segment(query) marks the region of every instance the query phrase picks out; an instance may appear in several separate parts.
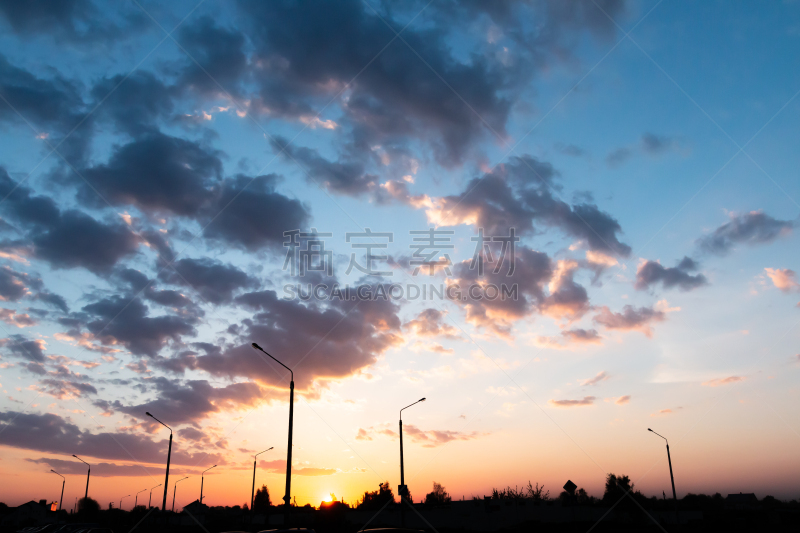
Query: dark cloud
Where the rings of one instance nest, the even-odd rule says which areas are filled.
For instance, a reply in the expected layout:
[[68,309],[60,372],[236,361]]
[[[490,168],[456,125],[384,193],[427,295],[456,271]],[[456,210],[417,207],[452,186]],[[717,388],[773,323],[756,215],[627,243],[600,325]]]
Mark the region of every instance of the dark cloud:
[[108,272],[122,258],[136,252],[141,240],[126,226],[118,221],[104,223],[78,210],[60,211],[51,198],[34,194],[32,190],[24,186],[17,186],[4,170],[0,167],[0,196],[8,197],[1,207],[21,224],[31,242],[30,253],[36,257],[46,261],[55,269],[82,267],[99,274]]
[[377,292],[378,286],[363,286],[342,289],[342,299],[333,296],[327,304],[304,303],[295,299],[279,299],[277,293],[271,290],[245,294],[236,298],[236,303],[257,313],[253,318],[244,321],[246,343],[227,348],[220,353],[209,352],[189,360],[198,368],[217,376],[241,376],[284,389],[286,385],[286,371],[249,345],[254,341],[295,371],[295,378],[299,388],[308,389],[315,380],[341,379],[361,372],[375,363],[386,350],[402,342],[398,304],[379,298],[371,299],[359,297],[359,290]]
[[687,256],[683,258],[676,267],[664,267],[658,262],[649,260],[640,264],[637,270],[635,288],[639,290],[643,290],[648,289],[654,285],[661,283],[665,289],[668,289],[676,287],[684,291],[688,291],[709,284],[704,275],[700,274],[692,275],[689,272],[697,269],[698,265],[695,261]]
[[169,117],[173,111],[174,105],[175,90],[150,72],[138,70],[127,76],[119,75],[102,78],[96,82],[91,91],[97,110],[93,113],[98,119],[107,121],[117,130],[133,135],[137,135],[157,131],[157,120]]
[[719,255],[726,255],[736,244],[746,244],[750,245],[767,243],[771,242],[780,236],[789,234],[794,226],[793,221],[784,221],[778,220],[760,211],[753,211],[743,214],[730,213],[730,221],[720,226],[712,233],[698,239],[697,243],[702,250]]
[[[131,465],[101,462],[92,464],[91,475],[99,477],[128,477],[149,476],[153,478],[160,478],[163,473],[163,467],[138,464]],[[34,459],[26,458],[25,461],[53,469],[65,475],[78,475],[82,476],[86,474],[86,466],[82,463],[73,459],[68,460],[51,458],[44,458]],[[170,468],[170,474],[179,476],[189,472],[185,468]],[[163,489],[159,488],[156,492],[160,494]]]
[[183,90],[196,92],[209,97],[222,97],[226,92],[237,98],[241,95],[240,85],[247,66],[247,58],[244,51],[245,39],[240,31],[219,27],[210,16],[203,16],[179,29],[178,41],[191,58],[181,73],[177,85]]
[[[0,120],[17,124],[23,127],[26,134],[33,136],[28,121],[36,130],[36,134],[44,136],[45,144],[54,147],[71,132],[68,139],[58,146],[58,152],[73,164],[79,164],[83,161],[92,133],[91,119],[85,122],[80,129],[72,131],[84,118],[85,108],[78,85],[58,75],[51,79],[42,79],[19,67],[11,65],[4,56],[0,53],[0,92],[9,105],[0,106]],[[7,4],[16,2],[1,2]]]
[[333,162],[324,158],[314,149],[290,145],[288,139],[277,137],[270,141],[274,150],[289,160],[298,163],[307,173],[308,181],[339,194],[356,195],[376,190],[378,176],[365,173],[364,164],[357,162]]
[[646,154],[657,155],[671,150],[680,148],[680,143],[678,139],[668,136],[662,136],[647,132],[643,134],[641,139],[642,149]]
[[233,244],[250,251],[255,251],[265,247],[281,247],[285,239],[282,232],[305,228],[310,220],[310,210],[298,200],[289,198],[276,191],[278,177],[274,175],[259,176],[254,178],[240,175],[224,181],[216,193],[214,203],[199,220],[204,227],[204,236],[208,239],[228,245]]
[[428,216],[442,227],[468,223],[485,230],[487,235],[508,235],[509,228],[515,228],[518,235],[534,233],[536,225],[558,228],[571,236],[585,241],[591,250],[602,251],[615,256],[627,257],[631,250],[629,246],[619,241],[617,234],[621,232],[620,224],[610,215],[602,211],[594,204],[587,202],[571,205],[553,196],[555,189],[554,180],[559,173],[549,164],[528,156],[510,158],[509,163],[496,167],[492,172],[471,180],[461,194],[435,199],[432,207],[428,209]]
[[86,322],[86,329],[105,345],[123,344],[131,353],[138,355],[155,356],[171,340],[177,342],[184,336],[195,334],[195,318],[166,315],[153,317],[147,316],[148,308],[141,300],[130,295],[117,295],[94,302],[83,307],[83,312],[90,316]]
[[666,313],[663,311],[647,307],[636,308],[630,305],[625,305],[622,313],[612,312],[607,306],[603,306],[598,314],[593,318],[594,322],[601,325],[610,330],[619,330],[626,331],[637,330],[642,332],[648,337],[652,337],[651,323],[663,321],[666,317]]
[[[514,321],[536,312],[547,298],[545,289],[553,274],[553,266],[549,257],[544,253],[532,250],[525,246],[517,245],[515,253],[514,273],[510,276],[508,266],[503,267],[495,273],[495,265],[487,262],[482,276],[478,266],[466,261],[456,264],[453,271],[454,279],[464,293],[465,299],[456,297],[453,302],[466,308],[468,321],[479,326],[489,328],[499,335],[508,336]],[[500,288],[504,285],[511,291],[515,290],[516,294],[490,299],[475,299],[469,293],[469,287],[490,284]],[[508,265],[509,258],[504,259]]]
[[[81,429],[69,420],[54,414],[37,414],[6,411],[0,413],[0,444],[17,448],[70,456],[74,454],[87,458],[162,464],[166,461],[167,440],[155,441],[148,436],[124,432],[107,432],[93,433]],[[224,464],[224,458],[218,454],[211,454],[203,452],[190,453],[181,448],[180,442],[173,443],[172,462],[176,464],[194,466],[199,463]]]
[[573,157],[580,157],[586,155],[586,151],[582,148],[573,144],[569,144],[557,143],[555,146],[556,150],[561,153]]
[[97,193],[114,205],[133,205],[144,211],[168,212],[192,217],[209,202],[212,194],[209,186],[221,179],[222,165],[217,153],[191,141],[153,132],[146,135],[128,144],[116,147],[107,164],[85,169],[82,173],[91,185],[83,185],[79,197],[82,202],[94,206],[102,206],[106,204],[99,198]]
[[113,11],[98,8],[91,0],[33,0],[22,2],[11,0],[0,0],[0,14],[13,32],[22,37],[27,37],[33,34],[42,34],[52,37],[57,41],[64,41],[74,43],[96,43],[104,41],[107,43],[131,34],[135,30],[141,28],[145,21],[142,13],[133,6],[120,5],[119,22],[114,21]]
[[169,413],[169,425],[178,425],[190,423],[194,424],[216,413],[241,409],[254,406],[271,399],[270,391],[262,388],[253,382],[236,383],[217,388],[205,380],[194,380],[183,383],[177,380],[160,377],[144,379],[148,389],[153,389],[156,394],[155,399],[136,405],[125,404],[119,401],[109,402],[101,401],[96,405],[107,411],[119,411],[146,422],[150,421],[145,412],[162,413]]
[[43,363],[46,361],[45,354],[45,348],[46,344],[44,340],[40,339],[30,340],[21,335],[10,335],[8,338],[0,339],[0,347],[4,347],[7,352],[14,356],[36,363]]
[[29,287],[32,281],[28,274],[17,272],[7,266],[0,268],[0,300],[15,302],[26,296],[30,293]]
[[561,335],[570,341],[578,343],[601,343],[602,338],[595,329],[586,330],[586,329],[577,328],[575,329],[565,330],[561,332]]
[[206,258],[195,259],[185,258],[172,263],[169,269],[164,269],[159,273],[159,278],[168,283],[190,287],[197,291],[207,302],[214,304],[226,303],[231,301],[235,292],[241,289],[257,287],[259,282],[235,266]]

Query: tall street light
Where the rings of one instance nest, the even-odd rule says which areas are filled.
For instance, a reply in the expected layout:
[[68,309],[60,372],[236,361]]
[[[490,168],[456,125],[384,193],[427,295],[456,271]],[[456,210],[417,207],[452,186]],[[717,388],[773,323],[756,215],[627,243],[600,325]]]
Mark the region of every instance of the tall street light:
[[149,510],[152,506],[151,507],[152,498],[152,490],[158,487],[162,486],[162,484],[158,484],[150,489],[150,493],[149,497],[148,508]]
[[168,429],[170,430],[169,445],[168,451],[168,455],[166,467],[166,472],[164,486],[164,492],[162,504],[162,511],[165,511],[166,504],[167,498],[168,486],[169,472],[171,456],[171,449],[173,437],[173,433],[171,428],[159,420],[147,411],[146,415],[152,418]]
[[666,444],[666,448],[668,456],[668,460],[672,487],[673,496],[675,504],[676,523],[678,519],[678,502],[675,488],[673,472],[670,454],[668,441],[666,438],[649,428],[648,427],[648,431],[649,431],[660,437],[665,440]]
[[205,473],[206,472],[214,468],[218,465],[215,465],[211,467],[202,472],[201,477],[201,485],[200,502],[202,505],[203,495],[203,484],[204,480],[203,477]]
[[84,461],[77,456],[73,454],[72,456],[87,465],[88,469],[87,474],[87,480],[85,494],[85,498],[88,498],[88,490],[90,475],[91,468],[89,464]]
[[142,492],[146,491],[149,489],[144,489],[136,493],[135,498],[134,510],[137,507],[138,503],[138,494]]
[[257,456],[271,450],[275,447],[270,447],[270,448],[254,455],[254,463],[253,482],[251,492],[251,503],[250,508],[252,513],[254,502],[254,488],[255,484],[256,472]]
[[174,512],[175,500],[177,487],[177,483],[186,479],[188,479],[188,476],[187,476],[175,482],[173,493],[173,499],[172,508],[172,512]]
[[125,497],[129,497],[131,495],[128,495],[124,496],[120,499],[119,508],[121,511],[122,509],[122,501]]
[[264,350],[255,342],[251,344],[254,349],[262,352],[289,371],[291,375],[290,390],[290,400],[289,423],[286,474],[286,484],[284,500],[287,514],[290,509],[291,475],[292,453],[293,417],[293,402],[294,390],[293,371],[288,367],[276,359]]
[[403,503],[408,492],[408,489],[404,482],[404,469],[403,446],[403,434],[402,415],[402,411],[410,407],[426,400],[424,397],[419,400],[405,407],[400,410],[399,424],[400,446],[400,459],[401,479],[401,483],[398,488],[398,492],[401,498],[401,516],[402,526],[405,527],[405,513]]
[[65,484],[65,480],[64,476],[63,476],[54,470],[52,468],[50,472],[54,473],[59,476],[62,477],[62,486],[61,497],[59,502],[59,506],[58,510],[60,511],[62,507],[64,488]]

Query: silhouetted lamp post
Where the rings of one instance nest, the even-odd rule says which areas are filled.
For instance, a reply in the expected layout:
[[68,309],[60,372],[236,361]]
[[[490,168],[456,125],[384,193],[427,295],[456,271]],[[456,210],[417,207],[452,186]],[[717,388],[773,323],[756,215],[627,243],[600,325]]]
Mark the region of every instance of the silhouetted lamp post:
[[173,437],[173,433],[171,428],[159,420],[147,411],[146,415],[152,418],[168,429],[170,430],[169,445],[168,451],[168,455],[166,467],[166,472],[164,486],[164,492],[162,504],[162,511],[165,511],[167,497],[169,472],[171,456],[171,448]]
[[175,482],[173,493],[173,499],[172,508],[172,512],[174,512],[175,500],[177,487],[177,483],[186,479],[188,479],[188,476],[187,476]]
[[670,472],[673,496],[675,503],[676,522],[678,519],[678,502],[676,494],[672,465],[671,464],[671,460],[668,441],[666,438],[649,428],[648,427],[648,431],[649,431],[660,437],[665,440],[666,444],[666,448],[668,456],[668,461]]
[[87,480],[85,494],[85,498],[88,498],[88,490],[90,475],[91,468],[90,465],[75,455],[73,453],[73,457],[74,457],[80,461],[87,465],[88,469],[87,474]]
[[136,493],[135,498],[134,510],[137,507],[138,503],[138,494],[142,492],[146,491],[149,489],[144,489]]
[[214,468],[218,465],[215,465],[202,472],[201,477],[201,487],[200,500],[200,504],[202,504],[203,496],[203,487],[204,479],[203,477],[205,473],[206,472]]
[[122,505],[122,501],[125,497],[129,497],[131,495],[125,495],[127,496],[123,496],[120,500],[119,507],[120,511],[122,508],[121,503]]
[[288,443],[286,473],[286,484],[284,500],[287,513],[290,509],[291,475],[292,453],[293,418],[293,402],[294,390],[293,371],[261,348],[255,341],[251,346],[255,349],[262,352],[279,364],[290,371],[291,376],[290,389],[290,403],[289,420]]
[[256,472],[257,456],[271,450],[275,447],[270,447],[270,448],[254,455],[254,461],[253,484],[251,491],[251,502],[250,509],[252,513],[254,502],[254,488],[255,484]]
[[162,484],[158,484],[150,489],[150,493],[148,505],[148,509],[149,509],[153,506],[151,506],[152,498],[152,490],[158,487],[162,486]]
[[61,497],[59,502],[59,506],[58,510],[60,511],[62,507],[63,497],[64,490],[65,480],[64,476],[63,476],[54,470],[52,468],[50,472],[54,473],[59,476],[62,477],[62,486]]
[[[408,490],[404,482],[404,470],[403,447],[403,434],[402,415],[402,411],[410,407],[426,400],[424,397],[419,400],[405,407],[400,410],[399,424],[400,446],[400,459],[401,479],[401,483],[398,489],[401,499],[401,504],[403,503],[408,492]],[[401,505],[401,514],[402,525],[405,526],[405,517],[404,506]]]

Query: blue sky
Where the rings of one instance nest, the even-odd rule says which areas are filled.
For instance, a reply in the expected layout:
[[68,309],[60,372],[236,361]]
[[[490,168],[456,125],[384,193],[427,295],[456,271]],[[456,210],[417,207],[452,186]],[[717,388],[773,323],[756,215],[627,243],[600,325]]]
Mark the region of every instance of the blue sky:
[[[396,410],[423,395],[430,400],[410,411],[407,474],[413,495],[422,497],[435,479],[459,498],[530,480],[559,488],[567,477],[597,494],[607,472],[627,473],[646,494],[658,494],[668,483],[661,445],[645,429],[656,426],[673,439],[678,492],[753,491],[796,499],[798,419],[798,220],[800,193],[796,144],[800,97],[800,6],[794,2],[510,2],[503,4],[432,2],[306,4],[301,3],[132,2],[119,5],[77,0],[34,11],[0,3],[0,136],[2,303],[0,443],[8,457],[0,472],[20,482],[0,493],[9,505],[37,497],[49,485],[48,468],[62,469],[77,481],[84,466],[65,462],[73,452],[104,464],[96,484],[105,491],[131,490],[160,476],[164,433],[143,414],[148,408],[177,429],[178,470],[194,477],[208,461],[220,464],[220,504],[245,501],[252,450],[277,447],[261,467],[274,495],[282,490],[287,398],[285,377],[247,347],[253,340],[296,370],[298,393],[295,469],[297,501],[315,504],[331,491],[351,500],[386,478],[397,485]],[[518,234],[516,275],[490,279],[519,285],[518,301],[299,301],[285,298],[283,285],[302,282],[365,286],[485,282],[469,269],[479,225],[496,235]],[[294,278],[284,269],[284,230],[332,232],[333,276]],[[452,230],[451,274],[412,275],[410,230]],[[392,232],[384,277],[345,273],[353,252],[347,232]]]

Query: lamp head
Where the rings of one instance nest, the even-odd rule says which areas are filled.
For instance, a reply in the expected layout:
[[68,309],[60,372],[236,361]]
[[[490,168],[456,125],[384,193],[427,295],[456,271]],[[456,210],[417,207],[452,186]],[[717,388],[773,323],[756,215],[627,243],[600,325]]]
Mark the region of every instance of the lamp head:
[[652,432],[653,430],[650,428],[648,428],[648,431]]
[[261,347],[256,343],[254,342],[250,344],[254,349],[261,350]]
[[153,416],[151,413],[147,412],[145,414],[150,417],[154,417]]
[[424,397],[420,399],[419,402],[423,402],[426,401],[426,398]]
[[77,458],[77,457],[74,453],[72,456],[76,458]]

